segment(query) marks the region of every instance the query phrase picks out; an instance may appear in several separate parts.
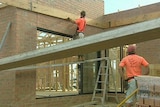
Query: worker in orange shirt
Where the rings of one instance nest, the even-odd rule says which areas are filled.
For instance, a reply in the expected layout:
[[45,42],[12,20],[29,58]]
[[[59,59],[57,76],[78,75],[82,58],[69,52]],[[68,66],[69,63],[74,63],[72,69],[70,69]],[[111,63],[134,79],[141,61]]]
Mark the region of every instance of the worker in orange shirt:
[[[148,75],[149,73],[149,63],[142,57],[138,55],[136,55],[136,46],[134,45],[129,45],[129,47],[127,49],[127,53],[128,55],[122,59],[119,65],[120,69],[119,67],[119,72],[122,78],[123,79],[127,81],[128,81],[128,88],[126,92],[126,97],[128,97],[133,91],[137,89],[137,86],[136,81],[134,77],[142,75]],[[132,106],[134,101],[137,98],[134,96],[132,97],[126,101],[126,105],[128,105],[125,107],[130,107]],[[124,77],[124,73],[122,69],[125,69],[126,73],[126,78]],[[144,66],[144,71],[142,74],[142,66]]]
[[81,11],[80,14],[80,18],[79,18],[76,20],[75,21],[69,18],[67,19],[70,21],[74,23],[76,23],[77,27],[75,35],[74,34],[73,39],[85,38],[84,37],[84,33],[86,25],[86,18],[85,20],[86,12],[85,11]]
[[[85,20],[86,12],[85,11],[81,11],[80,14],[80,18],[76,19],[77,20],[72,20],[72,19],[68,17],[67,19],[73,23],[74,23],[78,26],[77,27],[75,34],[73,36],[74,41],[75,39],[79,39],[84,38],[84,33],[86,26],[86,18]],[[80,60],[84,60],[84,56],[82,55],[78,55],[78,59]]]

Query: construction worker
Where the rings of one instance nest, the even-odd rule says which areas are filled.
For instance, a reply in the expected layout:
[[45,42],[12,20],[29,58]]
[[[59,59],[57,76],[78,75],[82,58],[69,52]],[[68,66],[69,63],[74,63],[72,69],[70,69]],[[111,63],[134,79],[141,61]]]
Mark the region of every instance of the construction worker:
[[76,23],[77,27],[76,32],[73,37],[73,39],[85,38],[84,37],[84,32],[86,25],[86,18],[85,20],[86,12],[85,11],[81,11],[80,14],[80,18],[79,18],[76,20],[75,21],[69,18],[67,19],[70,21],[74,23]]
[[[85,11],[81,11],[80,14],[80,18],[79,18],[76,20],[75,21],[68,17],[68,20],[76,24],[77,26],[77,28],[75,34],[73,36],[74,41],[75,39],[79,39],[84,38],[84,33],[86,25],[86,18],[85,20],[86,12]],[[84,60],[84,56],[82,55],[78,55],[78,59],[80,60]]]
[[[126,91],[126,97],[128,97],[133,91],[137,89],[137,84],[135,78],[137,76],[144,75],[148,75],[149,73],[149,63],[142,57],[138,55],[136,55],[136,46],[134,45],[129,45],[127,49],[127,53],[128,55],[122,59],[119,65],[119,72],[123,80],[129,81],[128,82],[128,89]],[[132,106],[134,101],[136,100],[136,96],[134,96],[132,97],[126,101],[126,107],[130,107]],[[124,75],[123,68],[126,72],[126,77],[124,77]],[[144,67],[143,72],[142,71],[142,66]]]

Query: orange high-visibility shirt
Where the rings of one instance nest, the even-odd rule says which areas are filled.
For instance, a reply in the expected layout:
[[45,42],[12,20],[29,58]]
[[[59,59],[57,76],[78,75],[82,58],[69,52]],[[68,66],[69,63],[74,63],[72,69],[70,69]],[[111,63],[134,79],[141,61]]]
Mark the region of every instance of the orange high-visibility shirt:
[[142,75],[142,66],[148,66],[149,64],[144,58],[135,54],[131,55],[129,55],[123,58],[119,65],[121,67],[125,67],[126,69],[127,78],[128,77],[132,77],[140,75]]
[[86,24],[86,22],[85,18],[80,18],[75,21],[77,25],[78,29],[77,32],[84,32]]

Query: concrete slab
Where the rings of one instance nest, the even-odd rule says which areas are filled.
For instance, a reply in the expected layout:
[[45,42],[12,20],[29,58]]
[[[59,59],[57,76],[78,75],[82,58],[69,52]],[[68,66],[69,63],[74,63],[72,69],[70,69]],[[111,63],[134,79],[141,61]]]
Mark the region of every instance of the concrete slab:
[[72,55],[84,54],[110,48],[120,46],[126,44],[137,43],[160,38],[160,18],[159,18],[157,19],[156,19],[139,23],[119,28],[101,33],[90,36],[83,39],[75,40],[65,43],[51,47],[43,49],[33,51],[24,53],[17,55],[0,59],[0,70],[4,70],[13,68],[25,66],[52,60],[59,59],[67,57],[74,56]]

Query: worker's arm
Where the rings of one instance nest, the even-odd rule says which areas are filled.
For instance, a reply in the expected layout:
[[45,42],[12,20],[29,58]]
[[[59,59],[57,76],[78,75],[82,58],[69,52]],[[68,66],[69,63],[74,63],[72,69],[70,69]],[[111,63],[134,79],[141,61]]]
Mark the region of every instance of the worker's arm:
[[149,66],[146,66],[145,68],[144,66],[143,75],[149,75],[150,70],[149,72]]
[[119,67],[118,71],[123,80],[125,80],[124,72],[124,68],[123,67]]
[[74,20],[69,17],[68,16],[67,20],[73,23],[76,23]]

